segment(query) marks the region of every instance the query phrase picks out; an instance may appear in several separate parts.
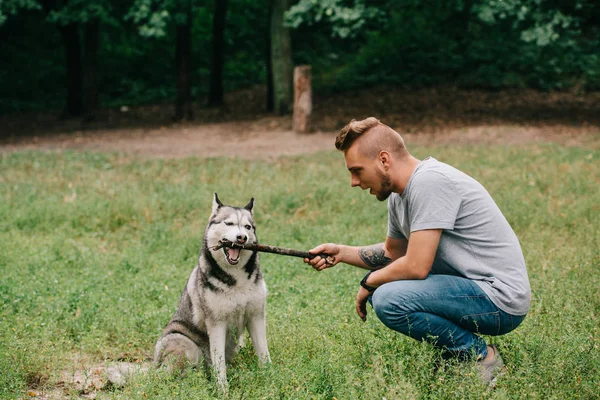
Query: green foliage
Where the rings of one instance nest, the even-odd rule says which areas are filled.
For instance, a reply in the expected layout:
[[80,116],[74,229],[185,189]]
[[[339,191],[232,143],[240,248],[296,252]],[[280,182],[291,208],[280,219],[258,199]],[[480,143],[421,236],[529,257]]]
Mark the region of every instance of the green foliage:
[[[572,88],[583,91],[600,89],[600,6],[593,0],[560,1],[518,0],[451,0],[440,4],[415,0],[366,1],[362,0],[300,0],[287,13],[288,24],[292,27],[293,57],[296,64],[312,64],[314,91],[321,93],[386,84],[416,87],[437,85],[494,89],[531,87],[543,90],[562,90]],[[62,108],[65,96],[65,65],[62,40],[55,26],[70,23],[84,23],[92,18],[101,20],[98,76],[102,106],[115,106],[170,101],[175,97],[174,44],[175,38],[174,27],[185,15],[186,7],[192,6],[192,94],[195,101],[207,93],[210,68],[213,2],[193,0],[137,0],[127,3],[110,0],[71,0],[45,14],[36,0],[2,0],[0,5],[0,78],[5,83],[0,89],[0,110],[4,112],[31,109]],[[229,0],[225,32],[224,87],[228,91],[266,83],[268,32],[268,8],[265,3],[248,0]]]
[[[262,243],[304,249],[328,240],[357,245],[381,242],[386,232],[386,205],[350,186],[340,153],[333,152],[252,162],[226,158],[210,159],[144,160],[116,154],[64,152],[24,152],[0,155],[0,371],[0,398],[22,398],[28,389],[49,392],[68,372],[82,367],[120,359],[149,361],[156,338],[174,310],[183,285],[194,265],[215,190],[224,202],[242,205],[255,196],[258,237]],[[341,265],[317,274],[299,260],[265,253],[260,257],[269,292],[267,307],[268,336],[273,364],[261,369],[249,344],[230,367],[231,398],[387,398],[391,399],[594,398],[600,384],[599,319],[600,215],[598,208],[600,168],[598,150],[539,143],[520,147],[479,145],[414,148],[409,146],[419,159],[431,154],[471,174],[486,186],[517,233],[525,253],[533,292],[532,309],[522,326],[508,335],[490,339],[499,346],[509,370],[495,390],[485,390],[478,380],[474,366],[446,361],[431,347],[396,334],[379,323],[370,309],[366,324],[354,314],[354,299],[361,270]],[[182,378],[165,376],[152,372],[141,374],[124,388],[100,393],[101,398],[218,398],[214,383],[200,369]]]
[[65,25],[73,23],[85,23],[93,19],[97,19],[103,22],[116,22],[111,14],[112,12],[112,5],[110,0],[96,0],[92,1],[84,0],[71,0],[64,3],[61,8],[52,9],[49,13],[47,18],[48,22],[59,25]]
[[[431,7],[415,0],[391,0],[386,3],[387,16],[376,26],[367,26],[359,37],[347,41],[354,46],[345,48],[337,43],[333,50],[337,60],[347,60],[325,70],[316,80],[324,79],[323,85],[339,90],[384,83],[400,84],[410,86],[454,85],[462,87],[479,87],[495,89],[511,87],[531,87],[547,90],[575,87],[593,90],[599,88],[598,52],[600,48],[600,31],[594,28],[593,16],[600,12],[588,2],[578,1],[570,9],[536,1],[518,1],[506,2],[484,1],[469,3],[461,1],[445,2],[443,7]],[[326,45],[320,54],[328,54],[331,50]],[[307,36],[305,29],[297,37]],[[307,18],[311,17],[310,11],[306,11]],[[317,64],[325,62],[322,57]]]
[[173,14],[178,13],[178,1],[174,0],[169,1],[165,0],[135,0],[125,17],[125,20],[132,20],[138,27],[138,31],[141,36],[149,38],[160,38],[166,36],[167,23],[171,20]]
[[[118,23],[119,18],[129,12],[128,8],[115,4],[112,9],[114,19],[101,25],[101,34],[98,61],[98,74],[101,102],[104,106],[117,107],[124,105],[144,104],[167,101],[175,96],[174,42],[175,34],[172,24],[165,27],[165,37],[146,37],[139,35],[139,26],[130,19]],[[0,87],[0,111],[14,111],[28,109],[61,108],[65,97],[64,58],[60,34],[54,25],[47,23],[45,16],[39,12],[30,12],[8,20],[0,30],[0,79],[7,83]],[[266,63],[265,46],[267,10],[255,2],[245,0],[231,1],[226,34],[226,55],[224,71],[225,89],[232,90],[253,85],[266,80]],[[192,95],[197,99],[207,93],[210,65],[211,28],[212,8],[196,7],[193,14],[192,35]],[[36,62],[30,62],[34,53]]]
[[[578,27],[579,23],[579,18],[573,15],[565,15],[562,10],[537,0],[513,0],[509,1],[491,0],[475,5],[474,10],[482,21],[493,25],[500,20],[507,20],[511,22],[514,29],[521,29],[521,39],[527,42],[533,42],[538,46],[543,47],[557,41],[569,33],[569,28]],[[586,2],[579,0],[572,4],[573,10],[582,10]]]
[[375,7],[365,6],[365,0],[354,0],[354,4],[350,7],[346,6],[344,0],[326,0],[322,1],[310,0],[301,0],[291,7],[285,16],[286,24],[292,28],[298,28],[300,25],[305,24],[310,26],[316,23],[322,22],[331,26],[332,36],[344,39],[358,36],[361,30],[364,29],[366,24],[370,22],[375,22],[383,16],[383,12]]
[[24,10],[38,10],[41,8],[37,0],[0,0],[0,27],[7,20],[8,16],[13,16]]

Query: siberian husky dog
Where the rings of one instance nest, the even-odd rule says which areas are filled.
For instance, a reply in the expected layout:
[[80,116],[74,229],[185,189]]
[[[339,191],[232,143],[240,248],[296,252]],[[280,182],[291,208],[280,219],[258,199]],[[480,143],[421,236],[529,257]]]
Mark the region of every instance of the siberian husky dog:
[[266,337],[265,307],[267,290],[259,265],[259,253],[237,248],[215,248],[222,239],[241,244],[257,242],[253,216],[254,198],[243,208],[223,205],[215,192],[213,200],[212,211],[205,233],[197,265],[192,272],[181,295],[177,310],[165,328],[155,347],[154,360],[157,367],[164,365],[171,370],[182,369],[187,365],[198,365],[202,359],[207,370],[212,366],[219,386],[226,392],[228,388],[226,365],[235,355],[243,342],[245,328],[249,332],[256,354],[261,363],[271,362]]

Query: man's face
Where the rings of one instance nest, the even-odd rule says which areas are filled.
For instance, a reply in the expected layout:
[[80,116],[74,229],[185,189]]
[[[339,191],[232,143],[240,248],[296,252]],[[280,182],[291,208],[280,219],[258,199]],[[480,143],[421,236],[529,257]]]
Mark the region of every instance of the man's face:
[[366,157],[359,151],[356,143],[345,152],[345,158],[346,166],[351,175],[351,187],[359,186],[362,190],[370,189],[370,194],[375,195],[379,201],[383,201],[387,199],[392,192],[390,175],[385,170],[378,157],[374,159],[370,159]]

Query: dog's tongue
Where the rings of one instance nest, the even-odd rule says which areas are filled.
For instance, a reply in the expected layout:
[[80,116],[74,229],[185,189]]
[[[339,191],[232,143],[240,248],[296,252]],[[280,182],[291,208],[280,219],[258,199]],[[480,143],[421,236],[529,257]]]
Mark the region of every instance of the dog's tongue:
[[232,248],[228,249],[229,258],[234,261],[238,259],[239,257],[240,249],[238,248]]

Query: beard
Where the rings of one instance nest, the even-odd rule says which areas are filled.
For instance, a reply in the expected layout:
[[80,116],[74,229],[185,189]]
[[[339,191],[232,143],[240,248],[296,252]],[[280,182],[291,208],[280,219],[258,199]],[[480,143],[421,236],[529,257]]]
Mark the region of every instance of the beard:
[[391,180],[389,174],[381,172],[382,171],[377,170],[377,174],[381,179],[381,187],[380,189],[376,195],[377,200],[381,201],[385,201],[391,194],[392,193]]

